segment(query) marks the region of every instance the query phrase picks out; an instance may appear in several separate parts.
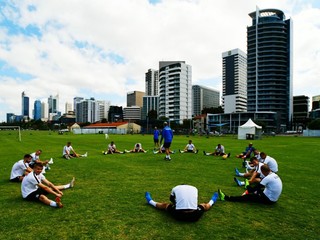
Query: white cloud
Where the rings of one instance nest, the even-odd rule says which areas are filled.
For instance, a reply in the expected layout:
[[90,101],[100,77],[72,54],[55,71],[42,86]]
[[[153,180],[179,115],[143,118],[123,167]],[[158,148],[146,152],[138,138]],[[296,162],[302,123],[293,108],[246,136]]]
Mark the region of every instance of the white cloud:
[[[126,92],[134,90],[144,91],[144,73],[150,68],[158,68],[158,62],[164,60],[182,60],[191,65],[193,70],[193,83],[206,85],[221,90],[221,53],[238,47],[246,52],[246,27],[252,23],[248,13],[255,11],[256,5],[261,9],[268,8],[275,8],[283,10],[287,17],[292,17],[294,24],[294,94],[317,95],[320,88],[319,77],[320,26],[319,19],[319,9],[312,8],[312,1],[292,0],[283,1],[241,0],[214,1],[210,0],[185,1],[181,0],[164,0],[154,5],[149,4],[147,0],[112,0],[102,1],[94,0],[62,1],[18,0],[13,2],[19,7],[20,13],[2,7],[5,16],[24,28],[30,25],[37,26],[41,32],[42,36],[8,35],[4,27],[0,25],[0,60],[6,61],[8,65],[14,67],[21,72],[35,77],[21,85],[21,80],[0,75],[0,121],[4,121],[6,112],[20,113],[21,105],[20,97],[23,90],[30,98],[31,110],[35,99],[44,99],[51,95],[60,94],[60,110],[64,110],[63,106],[66,101],[71,102],[74,96],[93,97],[98,96],[111,101],[112,104],[126,104]],[[124,62],[117,65],[109,56],[110,52],[123,58]],[[75,42],[86,43],[81,49],[76,46]],[[27,10],[32,5],[32,11]],[[5,43],[9,43],[9,48]]]

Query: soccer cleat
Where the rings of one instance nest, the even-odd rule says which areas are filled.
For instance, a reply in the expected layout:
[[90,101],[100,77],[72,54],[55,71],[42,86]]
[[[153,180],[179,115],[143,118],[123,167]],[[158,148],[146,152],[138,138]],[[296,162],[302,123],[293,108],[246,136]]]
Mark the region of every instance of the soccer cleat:
[[145,197],[148,204],[152,199],[152,198],[149,192],[145,192]]
[[211,199],[214,203],[215,203],[219,197],[219,194],[216,192],[215,191]]
[[225,200],[225,194],[220,190],[222,189],[218,189],[218,195],[220,200],[223,201]]
[[197,151],[194,153],[198,154],[199,150],[195,150]]
[[157,154],[159,152],[157,151],[153,151],[154,154]]
[[238,186],[241,186],[241,181],[239,180],[235,177],[234,176],[234,180]]
[[245,190],[241,196],[243,196],[249,194],[248,190],[246,190],[246,192]]
[[175,150],[174,150],[170,153],[175,154]]
[[49,164],[53,164],[54,163],[52,158],[49,159],[51,160],[47,163]]
[[229,158],[231,155],[231,153],[228,153],[227,157]]
[[84,155],[83,153],[83,157],[87,157],[88,156],[87,151]]
[[245,179],[245,189],[247,189],[247,186],[251,185],[250,184],[248,179]]
[[60,197],[56,197],[55,201],[57,205],[57,208],[62,208],[63,207],[63,203],[62,205]]
[[70,183],[70,188],[73,188],[75,183],[75,178],[74,176]]
[[235,168],[235,170],[236,176],[240,176],[240,172],[239,172],[238,168]]
[[206,155],[206,153],[207,152],[203,151],[203,154]]
[[182,153],[180,149],[179,148],[179,152]]

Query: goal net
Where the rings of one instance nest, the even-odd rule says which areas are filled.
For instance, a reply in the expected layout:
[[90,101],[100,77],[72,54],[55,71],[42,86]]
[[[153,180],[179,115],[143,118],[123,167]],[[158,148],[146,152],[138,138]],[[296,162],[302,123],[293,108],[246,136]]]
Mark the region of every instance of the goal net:
[[18,139],[21,143],[21,135],[20,126],[0,126],[0,131],[17,131],[18,135]]

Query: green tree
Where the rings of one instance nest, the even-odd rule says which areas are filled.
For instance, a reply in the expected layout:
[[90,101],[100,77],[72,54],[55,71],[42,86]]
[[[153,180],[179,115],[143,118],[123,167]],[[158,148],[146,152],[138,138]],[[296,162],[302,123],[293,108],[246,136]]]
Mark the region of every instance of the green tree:
[[311,121],[308,125],[308,129],[315,130],[320,130],[320,119],[318,119]]

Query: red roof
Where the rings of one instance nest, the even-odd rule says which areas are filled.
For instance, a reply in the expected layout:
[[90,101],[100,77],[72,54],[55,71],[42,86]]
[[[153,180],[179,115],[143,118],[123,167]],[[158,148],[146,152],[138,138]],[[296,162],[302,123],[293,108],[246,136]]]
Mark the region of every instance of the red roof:
[[112,123],[97,123],[91,124],[83,128],[109,128],[116,127],[127,124],[129,122],[114,122]]

